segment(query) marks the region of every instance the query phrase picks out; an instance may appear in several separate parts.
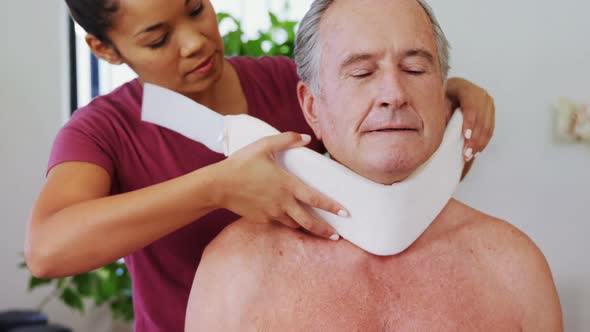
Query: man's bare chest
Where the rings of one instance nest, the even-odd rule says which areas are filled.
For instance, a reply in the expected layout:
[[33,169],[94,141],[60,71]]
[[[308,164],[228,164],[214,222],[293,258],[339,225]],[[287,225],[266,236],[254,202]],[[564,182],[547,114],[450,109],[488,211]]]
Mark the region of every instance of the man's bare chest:
[[298,257],[275,265],[275,273],[269,274],[257,293],[257,299],[251,309],[251,317],[255,317],[255,326],[267,326],[269,330],[296,331],[465,331],[498,330],[507,331],[518,330],[516,311],[508,293],[488,274],[475,264],[470,264],[469,258],[453,253],[440,253],[436,255],[417,255],[413,257],[353,259],[333,257],[317,252],[311,257]]

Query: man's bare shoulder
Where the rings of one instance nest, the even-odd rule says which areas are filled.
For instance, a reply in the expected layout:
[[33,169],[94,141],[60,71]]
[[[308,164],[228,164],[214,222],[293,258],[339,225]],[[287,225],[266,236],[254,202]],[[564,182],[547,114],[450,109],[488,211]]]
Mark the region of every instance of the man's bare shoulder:
[[269,224],[256,223],[239,220],[225,228],[207,247],[202,257],[194,279],[188,305],[185,326],[185,331],[240,331],[244,325],[251,324],[249,310],[253,307],[251,302],[259,297],[258,290],[260,286],[267,283],[277,271],[272,271],[276,265],[271,259],[277,253],[281,254],[280,238],[285,231],[294,232],[287,228]]
[[265,260],[271,257],[283,255],[283,250],[287,243],[303,239],[306,235],[298,230],[293,230],[287,227],[277,224],[251,222],[245,219],[241,219],[226,227],[208,246],[205,251],[203,256],[222,256],[226,258],[235,256],[243,258],[245,256],[251,259],[257,258]]
[[[317,239],[298,230],[294,230],[279,224],[259,223],[249,221],[241,218],[227,227],[208,245],[204,252],[197,272],[214,273],[219,272],[224,274],[228,282],[237,282],[254,290],[259,285],[263,285],[274,275],[281,272],[286,272],[295,267],[294,265],[302,261],[302,256],[310,256],[309,243],[316,241],[327,241]],[[251,277],[234,280],[231,276],[245,274]]]
[[554,326],[556,331],[562,323],[560,304],[550,268],[544,255],[534,242],[523,232],[508,222],[483,213],[454,200],[449,207],[450,216],[456,218],[443,236],[453,240],[465,252],[473,255],[480,268],[501,283],[523,310],[523,319],[525,326],[533,327],[539,324],[546,324],[543,328],[537,330],[547,330],[547,326]]
[[[257,280],[263,271],[258,271],[258,265],[263,266],[265,258],[262,254],[269,250],[260,250],[263,243],[269,244],[272,248],[271,235],[276,227],[272,225],[247,222],[241,219],[226,227],[206,248],[201,258],[197,271],[196,279],[205,279],[209,282],[216,284],[229,284],[237,282],[242,283],[252,280]],[[238,274],[242,278],[235,278]]]
[[510,261],[519,260],[523,260],[536,263],[545,262],[545,257],[537,246],[526,234],[510,223],[506,221],[486,214],[457,201],[453,201],[448,208],[448,215],[444,218],[449,219],[447,223],[449,225],[442,234],[451,238],[460,245],[471,249],[470,252],[475,252],[479,254],[481,258],[487,258],[500,264],[501,263],[511,265]]
[[[445,239],[451,239],[454,244],[471,253],[477,255],[480,261],[501,274],[513,275],[513,269],[531,267],[532,264],[540,264],[545,262],[545,258],[541,251],[527,235],[516,227],[508,222],[486,214],[457,201],[453,200],[444,212],[444,221],[440,224],[443,226],[433,225],[440,228],[436,238]],[[522,264],[514,265],[518,261],[528,262],[523,266]]]

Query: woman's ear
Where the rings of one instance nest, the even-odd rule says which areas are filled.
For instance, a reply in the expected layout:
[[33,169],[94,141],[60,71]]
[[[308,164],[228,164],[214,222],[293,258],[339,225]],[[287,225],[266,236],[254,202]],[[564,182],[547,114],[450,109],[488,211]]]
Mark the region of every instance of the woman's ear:
[[306,84],[304,82],[300,81],[297,86],[297,92],[299,103],[305,118],[308,124],[314,132],[315,135],[318,140],[322,140],[321,133],[319,124],[319,120],[317,112],[317,108],[315,104],[315,98],[312,92],[310,87]]
[[84,39],[94,55],[95,55],[99,58],[104,60],[111,64],[116,65],[123,63],[123,61],[120,55],[116,49],[110,44],[108,44],[100,40],[92,34],[88,34]]

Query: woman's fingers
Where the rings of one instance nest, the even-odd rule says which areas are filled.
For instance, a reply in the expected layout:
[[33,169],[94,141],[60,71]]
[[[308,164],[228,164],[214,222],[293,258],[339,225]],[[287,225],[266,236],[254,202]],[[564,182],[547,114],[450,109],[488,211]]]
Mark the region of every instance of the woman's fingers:
[[235,159],[233,169],[237,170],[229,173],[236,174],[239,170],[243,175],[231,187],[226,189],[229,198],[223,199],[221,205],[245,217],[264,222],[277,221],[286,226],[292,228],[303,227],[311,233],[324,238],[338,239],[339,237],[331,226],[313,213],[307,206],[321,209],[346,218],[348,213],[341,205],[310,187],[296,177],[279,167],[274,161],[274,156],[278,152],[307,145],[311,140],[310,136],[290,132],[266,137],[239,151],[228,159]]
[[447,80],[447,95],[451,102],[451,107],[459,106],[463,113],[464,124],[463,125],[463,133],[465,137],[464,155],[465,161],[470,161],[487,146],[495,125],[495,108],[493,99],[486,90],[470,82],[460,78],[451,78]]
[[293,177],[292,181],[292,186],[294,195],[297,200],[309,206],[323,210],[342,217],[348,217],[349,213],[342,205],[314,189],[310,187],[297,178]]
[[476,106],[464,107],[464,133],[466,141],[464,151],[464,157],[466,161],[470,161],[485,149],[491,139],[495,125],[495,107],[493,98],[484,90],[482,90],[482,95],[470,105],[474,105]]
[[[287,186],[293,194],[294,198],[312,207],[318,208],[342,217],[347,217],[349,214],[347,210],[340,204],[310,187],[296,177],[289,174],[291,183]],[[290,132],[268,137],[267,138],[265,149],[270,152],[275,153],[288,149],[306,145],[312,138],[308,135]]]
[[463,113],[463,134],[465,139],[464,152],[464,160],[469,161],[473,158],[474,152],[473,140],[478,131],[477,129],[478,121],[478,116],[479,110],[472,108],[468,105],[461,106],[461,110]]
[[287,213],[295,222],[308,231],[313,234],[320,237],[334,240],[338,240],[339,237],[335,230],[327,223],[320,220],[314,216],[300,204],[298,202],[294,201],[288,209]]
[[307,145],[311,141],[311,137],[306,134],[300,134],[292,132],[288,132],[266,137],[261,140],[261,145],[263,150],[270,154],[272,154],[283,151],[289,149],[301,147]]
[[293,229],[297,229],[301,228],[301,225],[300,225],[288,215],[286,213],[284,216],[277,218],[276,219],[277,222],[279,222],[285,226],[290,228]]
[[479,111],[474,109],[462,109],[464,116],[463,132],[465,140],[464,153],[464,157],[465,161],[469,162],[478,151],[476,151],[477,146],[474,143],[480,131],[479,115]]

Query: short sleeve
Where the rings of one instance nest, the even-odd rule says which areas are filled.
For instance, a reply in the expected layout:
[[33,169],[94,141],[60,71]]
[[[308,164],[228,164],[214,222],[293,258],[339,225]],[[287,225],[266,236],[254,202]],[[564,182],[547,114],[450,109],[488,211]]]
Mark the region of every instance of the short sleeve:
[[281,56],[277,57],[274,57],[275,61],[277,61],[283,69],[282,71],[282,75],[289,78],[291,80],[297,82],[299,81],[299,77],[297,72],[297,68],[296,64],[293,59],[287,57]]
[[58,133],[53,144],[47,170],[47,174],[56,165],[66,162],[86,162],[98,165],[107,171],[112,178],[114,175],[115,169],[113,160],[114,158],[114,140],[115,136],[113,130],[103,112],[87,107],[75,112],[72,117]]

